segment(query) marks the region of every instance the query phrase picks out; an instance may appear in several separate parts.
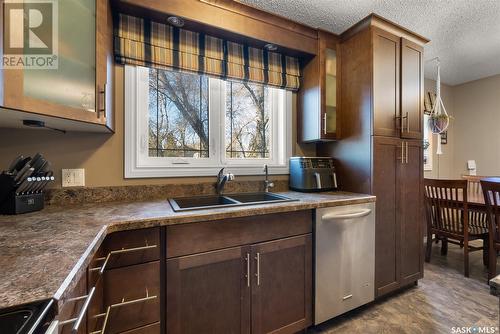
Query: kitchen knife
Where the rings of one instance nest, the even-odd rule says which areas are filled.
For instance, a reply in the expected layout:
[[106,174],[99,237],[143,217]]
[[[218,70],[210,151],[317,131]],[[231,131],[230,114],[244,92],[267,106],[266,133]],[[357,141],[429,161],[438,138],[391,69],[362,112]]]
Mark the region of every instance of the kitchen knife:
[[41,172],[46,174],[47,172],[51,171],[51,166],[50,162],[46,160],[46,164],[44,165],[40,171]]
[[16,190],[17,195],[18,194],[23,193],[31,186],[32,182],[32,178],[31,177],[27,177]]
[[40,178],[40,182],[38,182],[39,177],[38,179],[37,177],[37,182],[32,190],[32,192],[39,192],[43,187],[46,181],[50,180],[51,179],[44,176],[43,176],[41,177]]
[[29,157],[27,157],[18,162],[18,163],[14,169],[14,173],[17,174],[18,174],[21,169],[31,160]]
[[38,163],[39,160],[43,158],[43,157],[40,153],[36,153],[31,160],[30,164],[33,166]]
[[45,181],[38,187],[37,187],[36,191],[42,191],[47,185],[47,184],[56,179],[53,177],[53,173],[54,172],[50,171],[45,174]]
[[34,168],[31,168],[30,164],[28,163],[26,163],[22,169],[17,173],[14,179],[15,182],[17,183],[21,182],[26,178],[31,175],[34,171]]
[[36,188],[37,188],[41,181],[41,177],[32,177],[32,181],[30,185],[24,192],[27,193],[31,193],[35,192]]
[[13,173],[15,171],[15,167],[24,159],[23,155],[19,155],[13,160],[7,170],[9,173]]
[[44,158],[40,158],[34,162],[33,161],[30,163],[32,167],[33,167],[35,171],[34,173],[35,175],[41,172],[41,171],[44,167],[47,162]]

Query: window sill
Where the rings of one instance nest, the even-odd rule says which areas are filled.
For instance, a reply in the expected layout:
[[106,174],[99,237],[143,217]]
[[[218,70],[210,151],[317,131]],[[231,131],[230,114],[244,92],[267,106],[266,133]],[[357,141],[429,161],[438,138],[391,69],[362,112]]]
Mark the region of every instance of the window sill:
[[[125,178],[157,178],[180,177],[212,176],[216,176],[219,171],[223,166],[209,167],[182,166],[164,167],[143,167],[127,168],[126,164],[125,171]],[[263,166],[224,166],[226,172],[232,173],[238,176],[261,175],[263,174]],[[269,165],[269,174],[274,175],[280,175],[289,174],[289,169],[288,165],[284,166],[273,166]]]

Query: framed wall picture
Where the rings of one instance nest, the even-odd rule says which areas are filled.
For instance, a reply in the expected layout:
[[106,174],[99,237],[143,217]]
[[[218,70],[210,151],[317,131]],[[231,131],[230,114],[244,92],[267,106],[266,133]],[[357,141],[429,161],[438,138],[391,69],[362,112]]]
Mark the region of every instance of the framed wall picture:
[[432,171],[433,164],[432,163],[433,154],[432,153],[432,140],[433,142],[432,133],[429,127],[429,116],[428,114],[424,114],[424,123],[423,146],[423,155],[424,167],[424,171]]
[[425,94],[424,101],[424,114],[430,115],[431,112],[434,106],[434,105],[436,98],[436,94],[432,92],[428,92]]
[[441,144],[443,144],[443,145],[448,143],[447,132],[449,131],[444,131],[446,132],[441,133]]

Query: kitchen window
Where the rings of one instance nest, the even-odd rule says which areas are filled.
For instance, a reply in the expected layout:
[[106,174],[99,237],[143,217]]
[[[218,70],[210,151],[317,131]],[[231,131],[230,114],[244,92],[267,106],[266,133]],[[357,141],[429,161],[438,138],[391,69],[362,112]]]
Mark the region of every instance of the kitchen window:
[[214,176],[222,166],[236,174],[243,175],[261,174],[263,165],[267,164],[273,174],[288,174],[288,160],[291,150],[291,92],[259,84],[247,82],[227,81],[213,78],[200,74],[127,65],[125,69],[125,178],[152,177],[199,176]]

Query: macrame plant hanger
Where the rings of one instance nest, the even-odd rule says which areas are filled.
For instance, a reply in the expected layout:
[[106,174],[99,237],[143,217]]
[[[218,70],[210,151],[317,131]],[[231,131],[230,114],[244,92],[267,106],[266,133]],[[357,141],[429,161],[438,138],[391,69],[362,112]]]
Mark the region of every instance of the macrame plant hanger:
[[430,114],[429,125],[432,133],[437,135],[437,148],[436,155],[442,155],[441,138],[441,134],[447,130],[449,125],[449,116],[447,112],[441,97],[440,80],[440,61],[438,57],[431,59],[437,61],[437,68],[436,91],[436,98]]

